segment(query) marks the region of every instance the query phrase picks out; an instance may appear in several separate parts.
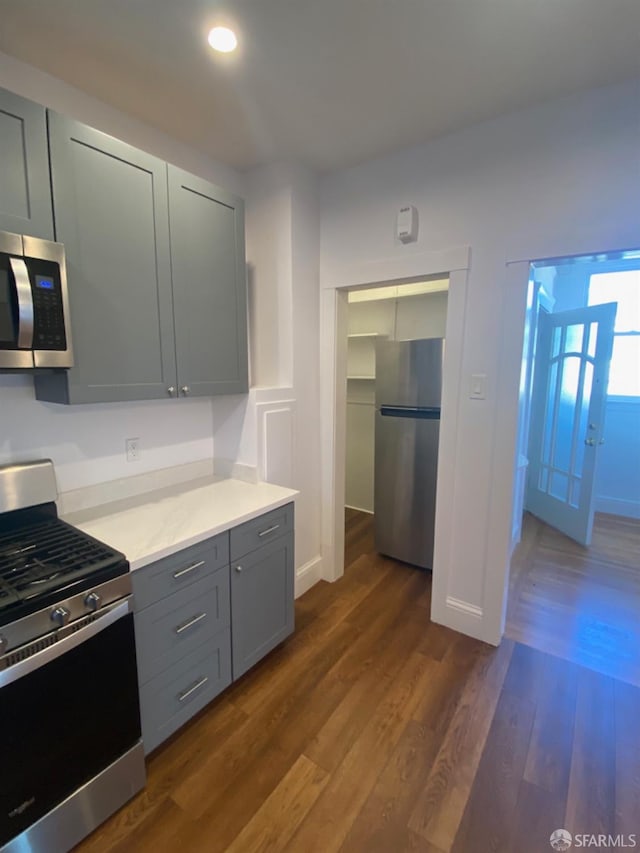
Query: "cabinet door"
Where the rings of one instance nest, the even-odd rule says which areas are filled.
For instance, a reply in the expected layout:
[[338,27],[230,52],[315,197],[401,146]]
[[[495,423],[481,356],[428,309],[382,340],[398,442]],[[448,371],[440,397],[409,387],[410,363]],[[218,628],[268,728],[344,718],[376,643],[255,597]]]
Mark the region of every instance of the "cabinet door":
[[0,230],[29,235],[48,240],[53,240],[53,222],[47,146],[46,116],[44,107],[19,97],[5,90],[0,91]]
[[38,399],[75,403],[165,398],[176,385],[165,163],[101,132],[49,112],[50,145],[56,237],[66,245],[68,282],[76,367],[67,373],[38,378],[36,385]]
[[242,200],[202,180],[169,165],[168,170],[170,223],[176,345],[179,386],[184,394],[204,396],[245,392],[248,388],[245,250],[244,245],[244,208]]
[[289,534],[259,549],[232,563],[231,570],[232,650],[233,678],[238,678],[291,633],[294,627],[294,572],[293,535]]

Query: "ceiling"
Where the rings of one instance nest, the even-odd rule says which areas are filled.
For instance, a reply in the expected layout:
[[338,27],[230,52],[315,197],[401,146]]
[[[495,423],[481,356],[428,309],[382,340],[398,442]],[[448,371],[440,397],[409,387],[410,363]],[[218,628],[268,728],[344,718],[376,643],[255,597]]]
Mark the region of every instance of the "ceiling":
[[[320,171],[333,170],[427,140],[501,114],[573,92],[640,76],[640,0],[227,0],[54,0],[0,0],[0,49],[55,76],[240,170],[275,160],[300,162]],[[206,32],[216,23],[232,24],[238,32],[240,46],[234,55],[216,55],[206,45]]]

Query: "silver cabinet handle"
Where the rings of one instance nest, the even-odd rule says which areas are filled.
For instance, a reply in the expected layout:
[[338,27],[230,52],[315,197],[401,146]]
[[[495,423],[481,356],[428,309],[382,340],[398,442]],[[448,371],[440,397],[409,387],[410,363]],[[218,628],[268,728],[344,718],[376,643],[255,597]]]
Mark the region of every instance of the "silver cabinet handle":
[[195,616],[186,622],[178,626],[174,629],[176,634],[180,634],[192,627],[207,617],[207,612],[203,612],[196,616]]
[[594,446],[596,443],[595,439],[591,438],[587,438],[584,442],[586,446]]
[[189,688],[182,692],[177,696],[179,702],[183,702],[185,700],[191,695],[202,687],[209,681],[207,676],[201,678],[197,681]]
[[278,529],[279,529],[280,525],[276,524],[258,533],[258,537],[263,537],[273,532]]
[[241,566],[240,565],[236,565],[238,566],[235,566],[235,570],[237,573],[241,573],[243,570]]
[[33,296],[28,271],[24,260],[12,256],[9,260],[15,280],[18,306],[19,324],[17,346],[21,349],[29,349],[33,346],[34,323],[34,315]]
[[190,390],[189,386],[187,385],[185,385],[181,387],[181,393],[185,396],[187,396],[189,394]]
[[173,396],[175,393],[175,386],[171,385],[172,386],[168,386],[167,391],[170,396]]
[[205,564],[205,560],[201,560],[189,566],[172,573],[175,580],[201,567]]

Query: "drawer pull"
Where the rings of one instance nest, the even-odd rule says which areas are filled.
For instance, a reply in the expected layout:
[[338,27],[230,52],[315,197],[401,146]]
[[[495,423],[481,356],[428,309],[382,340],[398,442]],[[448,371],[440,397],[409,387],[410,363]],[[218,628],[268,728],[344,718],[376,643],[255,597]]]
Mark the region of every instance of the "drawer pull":
[[180,634],[192,627],[207,617],[207,612],[203,612],[196,616],[195,616],[186,622],[178,626],[174,629],[176,634]]
[[201,567],[205,564],[205,560],[201,560],[189,566],[172,573],[175,580]]
[[258,533],[258,537],[263,537],[277,530],[281,526],[278,524],[276,524]]
[[208,682],[208,677],[204,676],[194,683],[192,686],[181,693],[177,697],[179,702],[183,702],[185,700],[191,695],[202,687]]

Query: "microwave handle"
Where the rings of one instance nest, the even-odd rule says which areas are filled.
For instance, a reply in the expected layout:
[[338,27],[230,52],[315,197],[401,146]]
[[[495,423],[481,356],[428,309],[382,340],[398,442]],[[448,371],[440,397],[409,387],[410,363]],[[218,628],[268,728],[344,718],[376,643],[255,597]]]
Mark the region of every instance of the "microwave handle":
[[11,257],[10,262],[15,281],[18,306],[18,338],[17,345],[19,349],[32,349],[34,333],[34,315],[33,296],[28,271],[25,261],[21,258]]

